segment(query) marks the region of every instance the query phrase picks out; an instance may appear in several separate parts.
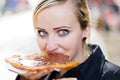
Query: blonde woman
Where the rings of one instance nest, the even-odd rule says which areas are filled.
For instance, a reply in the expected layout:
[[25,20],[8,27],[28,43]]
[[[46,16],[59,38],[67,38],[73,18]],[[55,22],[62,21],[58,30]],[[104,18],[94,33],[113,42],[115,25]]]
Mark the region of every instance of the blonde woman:
[[[69,70],[62,70],[58,73],[55,74],[54,73],[53,69],[44,70],[42,71],[30,71],[27,73],[22,75],[18,75],[16,79],[17,80],[62,80],[120,80],[120,68],[117,66],[111,63],[106,60],[100,47],[97,45],[86,44],[86,40],[89,38],[90,34],[90,18],[88,6],[86,0],[40,0],[37,7],[36,8],[33,17],[34,28],[35,28],[37,35],[37,39],[40,50],[44,52],[45,51],[49,54],[64,54],[69,56],[71,60],[72,62],[72,60],[80,62],[81,63],[77,66]],[[50,73],[54,74],[54,77],[53,79],[50,78],[49,73]],[[49,79],[48,79],[48,75],[49,77]]]

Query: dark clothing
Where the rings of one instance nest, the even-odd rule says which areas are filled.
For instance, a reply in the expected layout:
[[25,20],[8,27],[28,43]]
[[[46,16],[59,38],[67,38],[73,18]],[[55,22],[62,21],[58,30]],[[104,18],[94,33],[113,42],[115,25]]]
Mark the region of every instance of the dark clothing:
[[105,58],[99,46],[94,45],[90,46],[92,45],[89,45],[92,50],[92,54],[86,61],[75,68],[74,68],[70,70],[61,77],[70,77],[68,76],[73,77],[77,77],[78,80],[120,80],[120,67],[117,66],[111,63],[106,60],[105,59]]
[[[104,56],[103,53],[98,45],[89,45],[90,49],[91,49],[92,53],[88,59],[87,60],[76,67],[68,71],[63,75],[62,74],[61,78],[74,77],[75,77],[79,80],[120,80],[120,67],[117,66],[107,61]],[[40,80],[44,80],[45,76],[44,78],[38,79]],[[18,80],[20,79],[15,79]]]

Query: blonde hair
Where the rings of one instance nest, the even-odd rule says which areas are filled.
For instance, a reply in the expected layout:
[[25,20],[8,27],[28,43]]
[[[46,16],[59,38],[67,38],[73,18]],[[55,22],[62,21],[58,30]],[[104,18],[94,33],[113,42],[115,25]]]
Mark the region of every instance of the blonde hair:
[[33,16],[34,27],[35,25],[35,21],[37,16],[40,11],[48,7],[53,6],[59,4],[65,3],[65,2],[69,1],[73,4],[75,13],[77,17],[81,27],[81,29],[84,29],[88,26],[90,26],[90,22],[89,11],[87,3],[87,0],[40,0],[40,1],[35,9]]

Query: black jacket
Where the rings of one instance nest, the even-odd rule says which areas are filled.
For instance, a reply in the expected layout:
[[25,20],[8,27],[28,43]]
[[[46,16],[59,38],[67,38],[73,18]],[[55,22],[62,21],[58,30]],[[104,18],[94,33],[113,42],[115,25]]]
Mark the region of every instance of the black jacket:
[[[74,77],[75,77],[79,80],[120,80],[120,67],[117,66],[113,64],[106,60],[103,54],[103,53],[98,45],[89,45],[90,49],[91,49],[92,53],[88,59],[83,63],[72,69],[68,71],[62,76],[61,77],[61,78]],[[47,76],[44,77],[38,80],[45,80],[45,77]],[[15,79],[18,80],[19,80],[20,76],[19,76]],[[52,79],[47,79],[50,80]]]

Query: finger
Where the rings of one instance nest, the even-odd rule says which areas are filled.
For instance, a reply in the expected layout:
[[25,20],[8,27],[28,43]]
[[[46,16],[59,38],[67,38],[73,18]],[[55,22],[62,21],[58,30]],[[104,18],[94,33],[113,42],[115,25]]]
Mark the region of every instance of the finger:
[[32,76],[31,79],[38,79],[48,74],[53,71],[53,69],[49,69],[49,70],[38,71],[38,73]]
[[27,73],[23,74],[18,74],[20,75],[27,79],[30,79],[32,76],[37,74],[37,71],[28,71]]
[[36,71],[30,71],[23,75],[21,75],[27,79],[31,79],[30,80],[34,79],[38,79],[44,76],[53,71],[53,69],[47,69],[49,70]]

